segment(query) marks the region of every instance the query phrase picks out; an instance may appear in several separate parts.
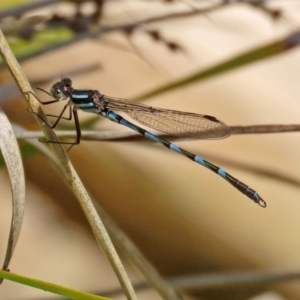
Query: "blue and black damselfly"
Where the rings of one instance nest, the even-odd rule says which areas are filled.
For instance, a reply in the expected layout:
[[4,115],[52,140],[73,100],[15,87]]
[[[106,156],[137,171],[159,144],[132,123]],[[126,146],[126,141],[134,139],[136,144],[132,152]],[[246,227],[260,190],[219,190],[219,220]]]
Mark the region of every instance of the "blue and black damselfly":
[[[63,144],[70,144],[72,146],[80,143],[81,135],[81,131],[77,112],[78,108],[84,111],[100,115],[114,122],[121,124],[158,143],[198,163],[219,175],[242,193],[261,206],[266,208],[266,203],[255,190],[235,178],[222,169],[207,161],[202,158],[187,151],[170,142],[163,139],[140,127],[130,122],[114,112],[113,110],[118,110],[123,112],[140,123],[156,130],[176,136],[192,137],[203,139],[215,139],[228,137],[230,134],[230,130],[228,126],[214,117],[211,116],[152,107],[144,104],[136,103],[123,99],[110,97],[102,94],[97,90],[77,90],[73,88],[71,79],[64,78],[52,86],[50,93],[46,92],[55,99],[45,102],[40,101],[42,105],[49,104],[64,100],[68,101],[59,115],[53,125],[47,124],[54,129],[62,118],[70,120],[74,117],[77,137],[75,142],[60,142]],[[67,109],[69,110],[69,117],[62,117]],[[45,141],[51,143],[52,141]]]

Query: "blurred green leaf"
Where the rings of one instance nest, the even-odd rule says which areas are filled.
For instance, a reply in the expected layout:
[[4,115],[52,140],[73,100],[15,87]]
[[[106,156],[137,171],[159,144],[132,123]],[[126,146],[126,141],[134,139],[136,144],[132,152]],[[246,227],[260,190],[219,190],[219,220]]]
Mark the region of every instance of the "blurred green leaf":
[[109,298],[107,298],[99,296],[68,288],[54,284],[39,280],[4,271],[0,270],[0,278],[2,278],[29,286],[46,291],[59,295],[67,297],[71,299],[82,300],[109,300]]
[[16,56],[25,55],[35,51],[39,50],[48,46],[55,43],[65,41],[71,38],[73,34],[70,30],[63,28],[57,28],[55,29],[46,29],[42,31],[35,33],[32,39],[26,40],[19,38],[15,38],[9,42],[11,48]]
[[9,8],[15,7],[19,5],[22,5],[29,2],[28,0],[2,0],[0,5],[0,9],[2,10],[7,9],[11,9]]

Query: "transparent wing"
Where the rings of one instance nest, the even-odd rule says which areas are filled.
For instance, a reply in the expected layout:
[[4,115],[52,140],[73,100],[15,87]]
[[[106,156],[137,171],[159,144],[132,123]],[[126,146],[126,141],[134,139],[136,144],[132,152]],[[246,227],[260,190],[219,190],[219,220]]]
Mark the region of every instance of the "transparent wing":
[[147,126],[156,130],[176,136],[191,137],[202,139],[216,139],[228,137],[230,134],[230,128],[224,123],[212,116],[178,111],[159,108],[139,103],[135,103],[124,99],[103,96],[107,102],[107,108],[124,112],[139,123]]

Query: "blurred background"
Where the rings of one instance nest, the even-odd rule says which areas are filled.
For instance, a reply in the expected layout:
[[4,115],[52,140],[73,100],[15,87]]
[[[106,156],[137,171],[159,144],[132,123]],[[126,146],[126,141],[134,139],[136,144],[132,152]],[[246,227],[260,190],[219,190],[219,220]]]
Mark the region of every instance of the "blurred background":
[[[141,95],[217,66],[242,54],[250,53],[251,63],[215,72],[214,76],[201,78],[146,99],[142,102],[154,106],[215,116],[230,126],[282,124],[299,124],[300,48],[287,45],[288,37],[300,29],[300,1],[269,0],[219,1],[206,0],[156,1],[108,1],[0,1],[0,15],[2,24],[34,15],[43,16],[37,24],[14,26],[5,31],[10,43],[31,83],[48,91],[63,76],[70,76],[76,89],[97,89],[107,95],[133,100]],[[216,164],[257,191],[268,204],[266,209],[261,208],[212,172],[157,144],[145,139],[114,141],[83,141],[68,152],[71,161],[92,198],[132,240],[139,249],[164,277],[206,276],[220,272],[226,277],[231,272],[266,271],[279,272],[295,272],[299,270],[300,185],[299,132],[234,135],[227,139],[207,141],[193,140],[175,141],[179,146]],[[26,177],[26,212],[20,238],[10,268],[12,272],[99,294],[119,289],[119,284],[105,256],[101,253],[76,200],[62,177],[54,169],[48,158],[38,150],[20,140]],[[180,290],[185,299],[300,299],[300,283],[296,280],[263,285],[197,288]],[[34,118],[26,109],[26,104],[7,69],[2,63],[0,74],[1,105],[11,122],[29,130],[39,130]],[[9,177],[3,165],[0,174],[0,255],[4,258],[11,217],[11,194]],[[57,296],[4,280],[0,290],[0,299],[63,299]],[[90,126],[86,126],[95,116],[79,112],[81,123],[91,131],[129,132],[125,127],[100,118]],[[285,51],[257,61],[250,52],[276,41],[288,46]],[[144,278],[119,251],[133,284],[145,283]],[[150,287],[137,290],[138,299],[162,299]],[[49,114],[59,114],[64,103],[44,107]],[[75,129],[69,122],[62,122],[60,129]],[[110,296],[116,299],[125,299],[121,292]],[[45,102],[50,99],[46,94],[39,93]]]

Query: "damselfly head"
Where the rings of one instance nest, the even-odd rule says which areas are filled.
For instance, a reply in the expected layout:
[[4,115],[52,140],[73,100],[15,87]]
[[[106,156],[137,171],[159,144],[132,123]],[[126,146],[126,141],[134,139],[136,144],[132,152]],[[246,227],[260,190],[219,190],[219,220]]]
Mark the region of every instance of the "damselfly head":
[[64,100],[69,99],[70,94],[69,96],[70,89],[72,89],[72,82],[70,78],[64,78],[59,82],[55,83],[52,87],[50,92],[53,97],[58,100]]

